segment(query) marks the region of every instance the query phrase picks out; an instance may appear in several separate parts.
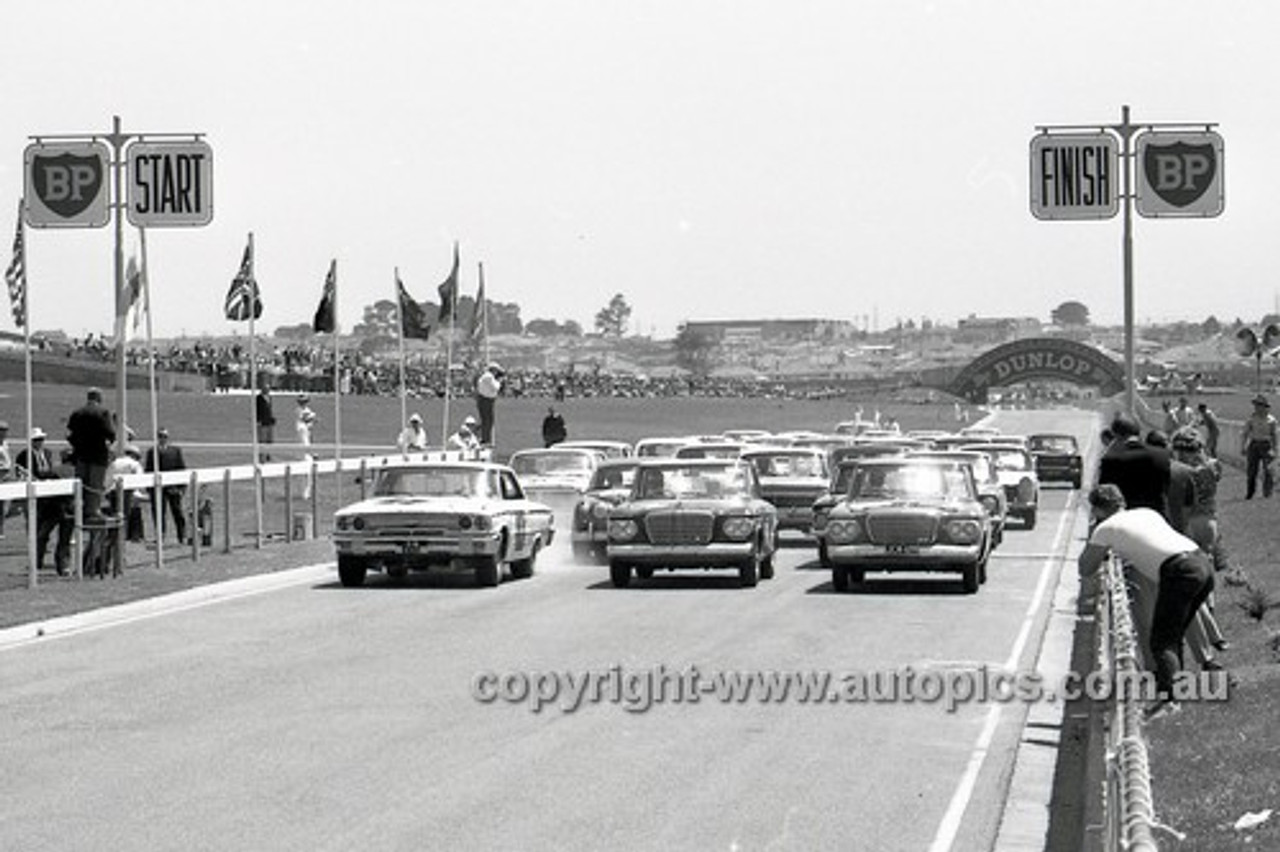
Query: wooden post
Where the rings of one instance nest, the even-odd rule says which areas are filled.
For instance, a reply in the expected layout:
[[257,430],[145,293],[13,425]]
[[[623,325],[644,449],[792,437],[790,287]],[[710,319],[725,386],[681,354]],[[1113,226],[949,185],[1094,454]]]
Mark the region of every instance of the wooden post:
[[[73,489],[74,541],[72,555],[75,565],[73,570],[78,581],[83,579],[84,534],[83,523],[83,486],[80,480],[75,479]],[[35,517],[28,520],[33,524],[37,522]]]
[[117,515],[120,519],[120,523],[115,531],[116,545],[113,561],[112,570],[113,576],[119,576],[123,573],[124,561],[124,553],[128,523],[128,512],[125,505],[123,482],[117,479],[114,487],[115,495],[115,504],[117,508]]
[[199,563],[201,545],[198,514],[199,502],[199,485],[197,471],[192,471],[190,475],[189,488],[190,522],[187,529],[191,542],[191,551],[193,563]]
[[284,474],[285,506],[285,541],[292,544],[293,538],[292,524],[293,506],[292,477],[292,464],[286,464]]
[[231,479],[230,468],[225,468],[223,474],[223,553],[230,553],[232,548],[231,539]]
[[310,464],[309,477],[309,492],[311,496],[310,503],[311,520],[310,527],[310,535],[313,539],[317,537],[318,531],[318,478],[316,461],[313,459]]

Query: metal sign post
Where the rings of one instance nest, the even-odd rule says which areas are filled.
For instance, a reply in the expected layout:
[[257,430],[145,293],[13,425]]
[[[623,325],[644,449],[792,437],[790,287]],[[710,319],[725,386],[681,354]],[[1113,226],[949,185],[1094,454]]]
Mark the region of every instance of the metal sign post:
[[[1122,240],[1125,380],[1125,410],[1136,415],[1136,374],[1134,332],[1133,212],[1136,200],[1139,215],[1154,218],[1210,218],[1221,214],[1224,206],[1223,177],[1223,143],[1213,124],[1163,123],[1132,124],[1128,105],[1123,105],[1120,124],[1038,126],[1031,144],[1031,209],[1035,218],[1049,220],[1100,220],[1114,217],[1123,200],[1123,235]],[[1116,136],[1121,142],[1122,195],[1115,195],[1114,163]],[[1141,160],[1136,190],[1134,186],[1134,158]]]

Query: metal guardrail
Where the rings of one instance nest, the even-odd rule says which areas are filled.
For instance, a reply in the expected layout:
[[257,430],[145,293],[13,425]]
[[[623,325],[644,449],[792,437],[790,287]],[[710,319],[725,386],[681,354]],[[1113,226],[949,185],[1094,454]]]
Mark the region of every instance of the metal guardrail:
[[1106,779],[1103,794],[1103,849],[1131,852],[1158,852],[1154,831],[1156,824],[1148,751],[1142,728],[1142,708],[1130,685],[1138,683],[1142,666],[1139,641],[1131,613],[1129,595],[1120,561],[1113,556],[1104,563],[1101,592],[1097,597],[1097,668],[1113,686],[1105,715],[1105,747]]

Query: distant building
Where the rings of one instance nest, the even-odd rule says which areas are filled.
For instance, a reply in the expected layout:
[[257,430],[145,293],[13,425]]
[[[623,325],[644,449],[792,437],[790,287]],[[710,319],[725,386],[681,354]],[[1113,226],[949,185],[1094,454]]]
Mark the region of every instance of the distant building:
[[781,342],[823,340],[851,340],[857,335],[857,329],[851,321],[824,319],[769,319],[757,320],[688,321],[684,324],[690,331],[698,333],[724,344],[776,343]]
[[979,317],[971,313],[970,316],[959,320],[952,338],[955,343],[966,344],[998,344],[1042,333],[1042,324],[1038,319],[1031,317]]

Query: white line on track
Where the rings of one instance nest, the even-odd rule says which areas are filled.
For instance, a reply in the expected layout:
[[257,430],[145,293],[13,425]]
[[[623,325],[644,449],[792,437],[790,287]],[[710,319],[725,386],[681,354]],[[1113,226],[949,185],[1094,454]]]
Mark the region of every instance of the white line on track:
[[[970,802],[1000,719],[1003,703],[996,702],[991,705],[970,754],[969,760],[944,814],[933,841],[929,847],[929,852],[948,852],[952,849],[961,826],[963,816]],[[1028,606],[1018,634],[1005,665],[1006,670],[1013,671],[1022,655],[1045,594],[1052,570],[1060,560],[1060,556],[1052,555],[1043,559],[1035,592]],[[1068,498],[1055,533],[1051,553],[1058,553],[1065,545],[1063,538],[1074,522],[1078,492],[1073,492]]]

